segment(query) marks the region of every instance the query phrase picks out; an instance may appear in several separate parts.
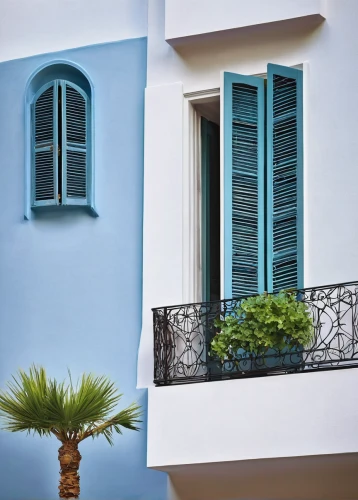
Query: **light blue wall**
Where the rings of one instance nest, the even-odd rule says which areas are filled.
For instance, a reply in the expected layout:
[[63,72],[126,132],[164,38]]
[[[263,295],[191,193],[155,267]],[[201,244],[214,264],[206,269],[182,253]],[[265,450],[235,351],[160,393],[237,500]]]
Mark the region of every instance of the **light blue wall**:
[[[68,366],[75,376],[86,370],[107,375],[116,381],[124,394],[123,406],[137,399],[146,408],[146,392],[136,390],[136,363],[141,325],[142,259],[143,128],[146,69],[146,39],[134,39],[122,42],[94,46],[3,63],[0,68],[0,232],[0,388],[19,367],[26,369],[33,362],[44,365],[52,376],[64,378]],[[83,213],[55,213],[38,215],[30,221],[24,221],[24,96],[27,80],[36,68],[49,61],[65,59],[81,65],[93,81],[95,96],[95,170],[97,219]],[[161,500],[166,498],[166,474],[146,469],[146,422],[141,433],[125,431],[123,436],[116,438],[114,449],[101,439],[82,443],[80,450],[83,457],[81,467],[81,500]],[[54,439],[49,440],[0,432],[0,500],[51,500],[57,498],[58,472],[57,450],[60,443]]]

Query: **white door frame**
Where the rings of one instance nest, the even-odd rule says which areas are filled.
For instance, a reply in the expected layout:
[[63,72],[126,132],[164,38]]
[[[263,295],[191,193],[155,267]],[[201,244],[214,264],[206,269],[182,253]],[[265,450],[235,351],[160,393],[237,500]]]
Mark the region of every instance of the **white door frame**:
[[220,88],[216,88],[184,94],[183,127],[184,125],[183,136],[184,140],[183,147],[183,303],[202,302],[202,231],[201,222],[202,218],[201,197],[202,190],[201,181],[201,113],[195,109],[195,104],[210,102],[220,96]]

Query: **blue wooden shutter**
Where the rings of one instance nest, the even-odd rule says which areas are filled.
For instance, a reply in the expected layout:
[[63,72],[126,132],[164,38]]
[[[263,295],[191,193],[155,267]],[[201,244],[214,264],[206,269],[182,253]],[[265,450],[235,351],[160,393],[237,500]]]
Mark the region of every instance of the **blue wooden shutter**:
[[89,188],[89,122],[90,118],[89,99],[85,92],[73,83],[61,81],[62,95],[62,203],[64,205],[87,205],[89,202],[88,198]]
[[224,73],[224,290],[225,298],[254,294],[264,291],[265,277],[264,206],[264,79],[229,73]]
[[40,89],[35,96],[32,106],[32,194],[32,206],[34,207],[58,204],[58,138],[58,86],[56,80],[47,84]]
[[283,289],[303,287],[303,136],[302,71],[291,68],[269,64],[268,68],[267,103],[267,269],[268,291],[275,292]]

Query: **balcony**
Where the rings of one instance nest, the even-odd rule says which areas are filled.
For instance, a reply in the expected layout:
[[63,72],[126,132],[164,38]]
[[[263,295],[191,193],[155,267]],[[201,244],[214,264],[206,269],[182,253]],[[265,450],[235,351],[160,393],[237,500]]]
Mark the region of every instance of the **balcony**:
[[[176,498],[192,500],[192,491],[204,492],[207,499],[257,498],[261,500],[269,498],[297,500],[297,490],[303,499],[317,500],[323,498],[354,498],[354,480],[351,472],[358,463],[358,434],[348,430],[355,427],[358,417],[358,333],[358,281],[297,291],[297,299],[306,304],[314,326],[310,344],[304,348],[286,352],[273,351],[264,356],[243,355],[237,354],[233,360],[222,363],[209,355],[210,341],[217,332],[215,317],[233,314],[243,298],[154,309],[155,387],[148,388],[148,452],[147,463],[149,467],[168,472],[178,493]],[[302,488],[302,478],[312,478],[305,482],[305,492]],[[333,477],[334,485],[321,478]],[[338,493],[334,488],[336,483],[343,490]],[[285,488],[284,484],[297,486]]]
[[210,355],[210,342],[218,331],[214,323],[219,316],[224,317],[234,312],[244,298],[225,300],[214,302],[197,303],[153,309],[154,331],[154,381],[157,386],[183,384],[240,378],[247,378],[338,369],[358,367],[358,282],[345,283],[297,290],[297,299],[305,303],[311,315],[314,329],[313,339],[309,346],[298,350],[281,352],[277,349],[271,350],[269,354],[258,356],[243,354],[237,354],[234,359],[221,362]]

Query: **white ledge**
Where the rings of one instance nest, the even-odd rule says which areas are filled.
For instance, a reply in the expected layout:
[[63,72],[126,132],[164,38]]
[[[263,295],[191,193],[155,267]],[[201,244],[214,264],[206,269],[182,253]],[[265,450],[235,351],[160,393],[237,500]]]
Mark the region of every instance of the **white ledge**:
[[267,1],[259,0],[226,0],[211,3],[209,8],[206,0],[165,0],[165,38],[168,43],[174,46],[200,41],[219,34],[221,37],[235,33],[245,28],[262,27],[276,29],[276,23],[291,20],[298,20],[302,26],[309,24],[321,22],[324,18],[321,0],[271,0]]

